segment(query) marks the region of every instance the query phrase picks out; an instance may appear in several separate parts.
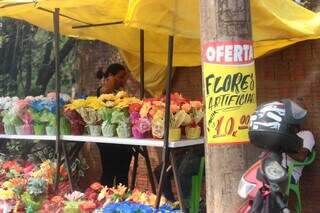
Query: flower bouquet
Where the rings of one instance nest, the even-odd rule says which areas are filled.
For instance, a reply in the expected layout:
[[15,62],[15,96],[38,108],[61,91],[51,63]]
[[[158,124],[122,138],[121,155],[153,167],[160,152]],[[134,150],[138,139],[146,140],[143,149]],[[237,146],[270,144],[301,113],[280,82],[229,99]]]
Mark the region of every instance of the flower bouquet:
[[170,119],[169,138],[170,141],[176,141],[181,139],[181,126],[185,126],[189,124],[191,122],[191,118],[189,114],[184,111],[183,109],[179,109],[178,111],[174,113],[171,110]]
[[13,104],[14,103],[19,99],[16,97],[10,98],[12,97],[0,97],[0,134],[4,134],[5,133],[4,128],[4,124],[2,120],[3,120],[3,113],[2,113],[3,111],[11,109]]
[[138,139],[147,137],[150,135],[151,127],[151,122],[149,118],[147,116],[143,117],[140,115],[140,111],[142,107],[142,105],[138,103],[134,103],[136,104],[131,104],[129,107],[130,119],[132,127],[132,134],[134,138],[138,138]]
[[29,103],[29,107],[28,111],[30,114],[32,118],[33,122],[33,126],[35,135],[44,135],[45,133],[45,123],[42,122],[41,118],[43,110],[45,110],[45,98],[42,96],[37,96],[39,97],[34,97]]
[[89,128],[89,131],[90,135],[95,136],[100,136],[101,134],[101,118],[98,112],[96,111],[103,107],[103,105],[98,101],[96,97],[88,97],[86,101],[86,105],[78,108],[76,110],[81,116],[82,118]]
[[65,109],[64,111],[64,115],[68,120],[70,124],[71,128],[71,134],[74,135],[83,135],[85,126],[85,122],[83,120],[81,116],[77,111],[73,109],[74,110],[69,109]]
[[112,123],[112,116],[114,109],[112,108],[107,108],[105,107],[98,110],[98,114],[99,114],[103,122],[102,123],[102,132],[103,136],[107,137],[111,137],[115,136],[116,132],[116,124]]
[[42,120],[41,118],[42,116],[42,112],[39,112],[31,108],[28,111],[31,116],[33,120],[33,124],[34,132],[35,135],[44,135],[45,133],[45,124]]
[[66,194],[65,196],[66,202],[65,200],[64,205],[63,212],[73,213],[77,213],[81,212],[79,210],[80,203],[81,205],[84,201],[83,200],[84,194],[80,192],[76,191],[73,192],[69,194]]
[[28,184],[27,186],[27,190],[23,193],[21,197],[23,202],[26,207],[26,212],[35,212],[41,208],[42,203],[45,199],[47,194],[47,182],[43,179],[31,179]]
[[199,124],[203,119],[204,114],[203,109],[203,104],[199,101],[191,101],[190,104],[191,107],[190,112],[191,120],[192,120],[189,125],[186,126],[185,130],[187,139],[196,139],[200,138],[201,133],[201,129],[199,125]]
[[122,109],[118,108],[112,112],[111,123],[117,125],[116,131],[119,138],[127,138],[131,137],[131,127],[130,123],[129,114],[126,109]]
[[1,113],[3,117],[2,122],[3,120],[5,134],[12,135],[14,135],[16,133],[15,130],[15,126],[20,126],[24,124],[16,112],[15,112],[12,107],[11,109],[5,110],[1,112]]

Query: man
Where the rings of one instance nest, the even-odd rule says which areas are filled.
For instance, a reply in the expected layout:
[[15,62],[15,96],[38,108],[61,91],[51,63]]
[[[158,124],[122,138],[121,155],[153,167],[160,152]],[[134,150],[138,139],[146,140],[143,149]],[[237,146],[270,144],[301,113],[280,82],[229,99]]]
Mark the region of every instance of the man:
[[[101,180],[101,184],[109,186],[117,185],[121,183],[128,186],[128,174],[132,156],[132,151],[131,147],[127,146],[120,145],[114,144],[103,144],[99,143],[98,146],[100,151],[101,157],[102,168],[103,170]],[[120,64],[111,64],[104,73],[101,68],[97,73],[97,78],[100,79],[100,86],[97,90],[97,96],[100,96],[102,94],[115,93],[123,88],[125,84],[128,75],[126,69]]]

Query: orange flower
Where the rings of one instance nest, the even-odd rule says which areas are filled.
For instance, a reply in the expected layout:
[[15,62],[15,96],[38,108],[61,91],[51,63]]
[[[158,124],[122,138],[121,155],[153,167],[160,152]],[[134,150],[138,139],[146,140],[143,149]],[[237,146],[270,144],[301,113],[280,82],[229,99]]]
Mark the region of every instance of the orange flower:
[[180,109],[180,107],[176,104],[172,104],[170,107],[170,111],[173,113],[175,113],[179,111]]
[[79,206],[80,210],[82,210],[84,212],[88,212],[88,211],[96,209],[97,206],[96,205],[93,201],[88,201],[81,203]]
[[64,203],[62,202],[64,201],[63,197],[59,196],[55,196],[51,198],[51,202],[58,204]]
[[90,188],[96,191],[98,191],[102,189],[103,188],[104,188],[100,183],[96,182],[92,184],[91,183]]
[[23,178],[13,178],[9,180],[12,184],[14,187],[21,186],[25,186],[27,183],[27,179]]
[[186,103],[184,104],[183,104],[181,108],[186,112],[188,113],[191,109],[191,105]]
[[192,101],[190,102],[191,106],[192,107],[198,109],[202,108],[203,105],[202,104],[200,101]]

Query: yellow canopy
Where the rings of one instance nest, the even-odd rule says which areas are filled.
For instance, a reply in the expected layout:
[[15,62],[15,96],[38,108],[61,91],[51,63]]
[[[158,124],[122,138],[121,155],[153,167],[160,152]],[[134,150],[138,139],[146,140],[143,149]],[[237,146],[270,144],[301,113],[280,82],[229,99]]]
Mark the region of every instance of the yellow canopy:
[[[145,60],[147,64],[146,69],[146,88],[153,94],[158,94],[163,88],[167,51],[168,34],[175,35],[173,66],[193,66],[200,65],[199,16],[199,0],[193,0],[109,0],[40,0],[36,1],[30,0],[0,0],[0,15],[25,20],[49,31],[53,31],[52,11],[56,8],[60,8],[61,15],[60,22],[60,32],[65,35],[85,39],[97,39],[108,43],[120,48],[127,64],[136,78],[138,78],[137,65],[139,53],[139,29],[145,29]],[[296,4],[290,0],[252,0],[251,6],[253,31],[253,36],[255,43],[255,57],[259,56],[297,42],[309,39],[316,39],[320,37],[320,14],[316,14]],[[81,25],[110,23],[124,20],[124,24],[74,29],[72,27]]]

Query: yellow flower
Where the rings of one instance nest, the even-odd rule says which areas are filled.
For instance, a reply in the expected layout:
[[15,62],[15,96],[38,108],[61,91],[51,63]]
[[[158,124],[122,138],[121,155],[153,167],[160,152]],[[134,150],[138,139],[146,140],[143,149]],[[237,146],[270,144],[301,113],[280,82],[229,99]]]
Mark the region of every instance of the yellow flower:
[[13,191],[14,190],[8,189],[9,190],[1,189],[0,190],[0,200],[6,200],[13,199],[15,194]]
[[127,92],[123,91],[119,91],[116,95],[116,98],[120,99],[125,97],[129,97],[128,96]]
[[77,100],[73,100],[70,104],[65,105],[65,109],[69,110],[73,110],[77,109],[81,107],[84,107],[86,105],[86,101],[83,99],[75,99]]
[[151,103],[149,102],[145,102],[142,107],[140,111],[140,116],[143,117],[147,117],[150,109],[151,109]]
[[32,177],[37,178],[42,178],[46,180],[49,184],[52,184],[53,182],[55,172],[55,168],[56,168],[55,164],[53,163],[49,160],[45,161],[40,165],[40,168],[32,173]]
[[1,185],[5,188],[10,189],[14,188],[13,184],[9,181],[6,181]]
[[115,105],[116,104],[112,101],[106,101],[104,105],[107,107],[114,107]]
[[111,101],[115,100],[116,97],[112,94],[104,94],[100,96],[99,99],[99,100],[104,101]]

